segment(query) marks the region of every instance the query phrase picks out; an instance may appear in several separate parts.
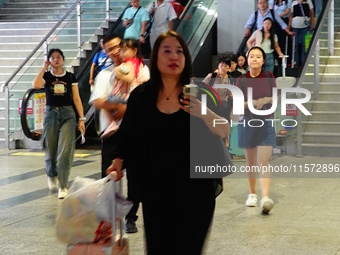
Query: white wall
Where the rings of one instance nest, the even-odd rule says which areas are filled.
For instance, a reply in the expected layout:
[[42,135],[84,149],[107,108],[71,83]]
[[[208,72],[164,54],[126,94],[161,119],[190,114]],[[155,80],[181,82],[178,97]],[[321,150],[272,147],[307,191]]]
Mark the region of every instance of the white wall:
[[231,52],[236,53],[241,42],[243,38],[245,30],[244,27],[246,22],[251,14],[255,11],[255,7],[257,0],[218,0],[217,5],[218,14],[217,25],[217,29],[218,39],[217,43],[218,47],[217,52],[220,54],[227,52],[229,53]]

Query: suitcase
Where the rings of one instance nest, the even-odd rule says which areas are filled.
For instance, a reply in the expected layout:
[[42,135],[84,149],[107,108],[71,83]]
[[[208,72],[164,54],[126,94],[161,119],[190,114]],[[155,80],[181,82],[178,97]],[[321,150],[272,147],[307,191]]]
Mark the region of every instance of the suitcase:
[[294,76],[286,75],[286,60],[288,56],[286,54],[285,56],[282,60],[282,76],[276,78],[276,85],[278,89],[285,87],[292,87],[294,86],[296,82],[296,78]]
[[[285,75],[289,77],[293,77],[298,78],[300,77],[303,66],[295,66],[295,53],[294,55],[295,49],[295,36],[292,37],[292,44],[291,61],[291,66],[289,67],[288,68],[286,64],[285,73]],[[277,73],[276,77],[282,77],[283,75],[283,69],[279,68],[277,71]],[[286,36],[286,47],[285,54],[287,57],[287,52],[289,36]],[[287,64],[287,61],[286,62]]]
[[[129,255],[128,242],[127,238],[123,236],[123,221],[121,218],[117,223],[116,218],[116,207],[115,209],[116,201],[116,195],[113,201],[114,208],[112,208],[111,216],[112,220],[111,219],[112,227],[112,238],[106,242],[79,244],[71,245],[70,243],[67,247],[67,255]],[[112,185],[114,185],[114,189],[121,195],[122,187],[122,179],[118,182],[112,181]],[[119,233],[117,233],[118,231],[119,228]]]

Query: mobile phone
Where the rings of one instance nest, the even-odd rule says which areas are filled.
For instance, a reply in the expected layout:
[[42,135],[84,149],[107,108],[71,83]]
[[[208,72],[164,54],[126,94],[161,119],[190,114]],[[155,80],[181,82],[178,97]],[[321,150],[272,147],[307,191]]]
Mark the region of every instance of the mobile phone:
[[188,85],[184,85],[182,93],[183,97],[186,97],[184,96],[189,95],[193,97],[197,97],[198,96],[199,88],[197,85],[193,84],[186,84]]

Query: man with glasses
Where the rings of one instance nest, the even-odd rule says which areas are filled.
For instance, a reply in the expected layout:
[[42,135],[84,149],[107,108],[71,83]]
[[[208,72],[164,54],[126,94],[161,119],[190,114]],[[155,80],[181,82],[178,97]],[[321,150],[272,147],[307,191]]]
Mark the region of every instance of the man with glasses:
[[258,0],[258,10],[250,16],[250,17],[246,23],[245,28],[245,33],[244,37],[249,37],[251,34],[253,28],[258,29],[256,30],[261,30],[263,26],[263,23],[264,19],[268,17],[277,22],[282,29],[283,30],[285,30],[287,34],[294,36],[296,34],[292,32],[291,32],[288,27],[286,23],[282,20],[280,16],[275,13],[274,10],[269,9],[268,0]]
[[[123,62],[120,53],[120,47],[121,37],[117,34],[112,34],[103,38],[103,45],[107,55],[112,59],[114,64],[107,68],[99,72],[96,78],[94,87],[89,102],[94,104],[94,105],[98,110],[103,109],[110,111],[116,111],[119,115],[120,119],[122,118],[125,112],[126,108],[126,104],[121,104],[113,103],[106,101],[108,95],[110,95],[112,91],[112,79],[111,75],[113,71],[114,67],[119,65]],[[106,176],[106,169],[110,166],[112,161],[115,157],[116,149],[116,133],[110,137],[106,139],[102,139],[102,146],[101,150],[102,162],[102,172],[101,176],[104,177]],[[107,128],[110,122],[107,118],[105,114],[100,113],[100,121],[99,125],[101,134]]]
[[[115,78],[113,70],[115,67],[120,65],[123,61],[120,52],[121,37],[117,34],[109,34],[103,38],[103,44],[107,55],[113,60],[113,64],[99,73],[95,81],[95,85],[90,98],[90,103],[93,103],[97,109],[104,109],[110,111],[115,111],[114,117],[115,121],[121,120],[125,113],[127,104],[121,103],[114,103],[107,100],[107,96],[111,94],[113,89],[113,82]],[[111,136],[102,140],[101,153],[102,161],[101,166],[102,178],[107,175],[106,170],[117,156],[117,145],[119,132],[116,132]],[[135,223],[138,217],[137,213],[139,206],[139,200],[135,191],[128,181],[128,199],[132,201],[134,205],[126,216],[125,231],[127,233],[136,233],[138,230]],[[104,132],[111,122],[108,119],[106,115],[101,110],[100,117],[100,133]],[[150,77],[150,73],[148,67],[144,66],[145,67],[141,70],[143,77]],[[127,172],[127,178],[129,178],[129,174]]]

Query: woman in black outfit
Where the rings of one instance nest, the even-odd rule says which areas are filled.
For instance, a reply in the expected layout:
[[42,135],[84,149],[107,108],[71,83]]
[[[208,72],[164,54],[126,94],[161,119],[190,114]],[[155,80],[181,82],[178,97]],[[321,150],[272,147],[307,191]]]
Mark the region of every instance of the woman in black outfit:
[[[191,138],[197,139],[200,137],[193,137],[190,128],[192,124],[222,138],[228,136],[230,129],[229,124],[213,126],[213,119],[224,119],[207,108],[207,115],[201,115],[201,102],[196,98],[187,96],[183,100],[181,93],[185,84],[189,84],[192,73],[192,67],[190,55],[188,48],[181,36],[175,32],[171,31],[159,36],[154,45],[150,60],[150,69],[151,77],[150,81],[137,87],[131,94],[128,103],[126,112],[119,130],[119,151],[120,157],[115,159],[112,165],[108,168],[108,172],[116,171],[121,178],[122,161],[126,162],[129,187],[134,189],[133,194],[138,194],[142,203],[147,252],[148,255],[186,254],[197,255],[201,254],[212,221],[215,205],[216,183],[215,179],[190,179],[189,174],[191,160],[190,156],[192,148],[190,144]],[[185,249],[182,253],[179,249],[183,242]]]

